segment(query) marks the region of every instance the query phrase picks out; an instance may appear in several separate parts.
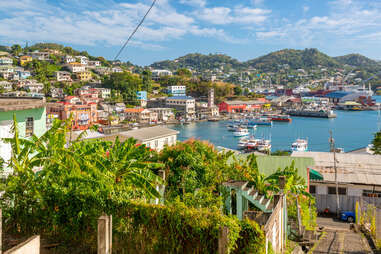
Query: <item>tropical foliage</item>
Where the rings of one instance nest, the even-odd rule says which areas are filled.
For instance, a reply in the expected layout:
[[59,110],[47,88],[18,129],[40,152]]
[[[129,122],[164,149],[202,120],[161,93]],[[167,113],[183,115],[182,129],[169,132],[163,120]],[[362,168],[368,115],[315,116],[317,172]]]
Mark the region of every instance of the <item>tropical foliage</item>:
[[374,138],[372,142],[373,147],[372,148],[371,150],[375,153],[373,154],[381,154],[381,131],[379,132],[378,132],[374,134]]

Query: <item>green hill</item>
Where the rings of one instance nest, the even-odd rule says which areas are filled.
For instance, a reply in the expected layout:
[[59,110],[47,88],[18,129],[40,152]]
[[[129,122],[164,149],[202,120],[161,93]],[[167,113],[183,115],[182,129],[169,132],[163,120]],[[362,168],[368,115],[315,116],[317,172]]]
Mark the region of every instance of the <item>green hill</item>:
[[251,67],[265,71],[275,71],[279,69],[278,65],[283,65],[287,64],[292,69],[309,69],[315,67],[319,65],[326,67],[339,67],[341,64],[331,57],[315,49],[296,50],[292,49],[285,49],[283,50],[277,51],[255,59],[247,61],[246,64]]
[[178,58],[174,60],[167,60],[153,63],[150,67],[157,69],[163,69],[176,70],[180,68],[190,68],[199,71],[203,71],[209,69],[219,68],[219,67],[223,66],[228,69],[232,68],[237,69],[245,66],[237,60],[229,56],[222,54],[213,54],[205,55],[197,53],[192,53]]
[[380,70],[381,69],[381,65],[380,63],[376,61],[359,54],[350,54],[342,56],[334,57],[335,60],[342,64],[346,64],[352,66],[365,69],[372,69],[370,70],[376,69]]

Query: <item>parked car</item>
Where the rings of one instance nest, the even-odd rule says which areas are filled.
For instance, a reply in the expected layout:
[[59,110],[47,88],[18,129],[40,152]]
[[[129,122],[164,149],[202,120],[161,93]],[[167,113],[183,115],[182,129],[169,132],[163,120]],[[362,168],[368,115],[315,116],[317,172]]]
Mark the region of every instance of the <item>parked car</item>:
[[355,213],[350,211],[342,211],[341,214],[340,218],[343,222],[344,221],[351,223],[355,222]]

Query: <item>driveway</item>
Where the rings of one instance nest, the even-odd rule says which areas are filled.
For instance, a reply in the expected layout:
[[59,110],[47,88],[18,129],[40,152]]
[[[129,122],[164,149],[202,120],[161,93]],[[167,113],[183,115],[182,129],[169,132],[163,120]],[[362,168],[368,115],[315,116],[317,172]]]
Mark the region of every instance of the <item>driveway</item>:
[[347,223],[335,220],[332,218],[326,218],[318,217],[317,220],[318,225],[323,228],[323,231],[327,233],[319,241],[317,245],[312,252],[315,254],[331,253],[334,254],[367,254],[373,253],[366,239],[359,233],[355,233],[354,231],[350,230],[349,223]]

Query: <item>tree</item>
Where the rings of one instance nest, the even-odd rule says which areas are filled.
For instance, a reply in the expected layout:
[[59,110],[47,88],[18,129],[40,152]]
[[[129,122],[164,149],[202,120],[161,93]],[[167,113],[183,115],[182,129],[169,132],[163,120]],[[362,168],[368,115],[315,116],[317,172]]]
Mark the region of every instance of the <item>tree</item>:
[[20,55],[19,54],[22,50],[21,46],[17,44],[16,44],[12,46],[11,49],[11,53],[16,56]]
[[375,154],[379,155],[380,153],[381,155],[381,131],[378,132],[374,134],[374,138],[372,142],[373,147],[371,149],[374,153]]
[[188,78],[192,76],[192,73],[189,69],[185,68],[180,68],[182,69],[178,69],[176,72],[176,75],[188,77]]
[[148,92],[151,92],[152,90],[152,74],[150,70],[148,69],[144,69],[144,70],[141,75],[142,77],[142,81],[143,85],[142,88]]
[[242,90],[241,86],[235,86],[234,89],[234,94],[238,96],[241,96],[243,91]]

